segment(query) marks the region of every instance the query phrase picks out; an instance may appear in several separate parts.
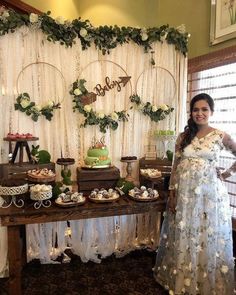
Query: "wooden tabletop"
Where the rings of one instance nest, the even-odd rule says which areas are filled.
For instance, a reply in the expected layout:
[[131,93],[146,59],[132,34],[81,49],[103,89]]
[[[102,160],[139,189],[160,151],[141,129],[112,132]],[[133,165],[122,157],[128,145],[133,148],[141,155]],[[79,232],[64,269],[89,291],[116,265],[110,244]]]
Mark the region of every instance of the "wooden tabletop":
[[28,199],[25,203],[24,208],[18,208],[12,205],[8,208],[0,208],[0,212],[1,224],[4,226],[11,226],[23,224],[30,224],[52,222],[59,221],[74,220],[103,217],[112,216],[135,214],[139,214],[152,211],[150,210],[164,211],[166,205],[165,192],[163,192],[162,196],[163,197],[155,201],[145,202],[140,202],[132,200],[127,196],[121,196],[117,201],[109,203],[93,203],[87,199],[84,205],[66,208],[62,208],[57,205],[52,200],[52,205],[48,208],[41,206],[38,210],[33,207],[34,202]]

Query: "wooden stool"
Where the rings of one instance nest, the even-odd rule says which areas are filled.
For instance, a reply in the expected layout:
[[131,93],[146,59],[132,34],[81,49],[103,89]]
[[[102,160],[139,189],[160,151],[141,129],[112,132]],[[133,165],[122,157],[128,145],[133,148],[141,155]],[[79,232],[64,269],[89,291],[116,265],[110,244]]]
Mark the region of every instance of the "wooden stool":
[[8,141],[9,143],[9,153],[13,152],[12,151],[12,142],[16,142],[12,157],[10,163],[15,163],[16,156],[17,156],[19,150],[19,165],[22,166],[23,164],[23,154],[24,148],[25,148],[29,161],[30,162],[32,158],[31,156],[30,149],[28,143],[30,141],[36,141],[40,138],[36,137],[26,138],[10,138],[6,137],[5,139],[4,137],[4,141]]

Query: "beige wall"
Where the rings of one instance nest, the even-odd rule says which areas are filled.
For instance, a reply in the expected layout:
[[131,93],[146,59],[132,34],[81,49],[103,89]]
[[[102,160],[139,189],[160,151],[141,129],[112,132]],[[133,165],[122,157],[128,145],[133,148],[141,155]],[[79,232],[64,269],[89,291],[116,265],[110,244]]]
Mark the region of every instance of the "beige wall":
[[59,0],[24,0],[24,2],[36,8],[45,12],[51,10],[53,18],[61,15],[68,19],[74,19],[80,16],[84,19],[89,19],[94,26],[103,25],[112,25],[116,24],[120,26],[137,26],[141,27],[158,26],[168,24],[175,27],[183,23],[186,25],[187,30],[191,35],[189,43],[189,58],[199,56],[220,49],[234,45],[236,45],[236,39],[230,40],[213,46],[209,46],[210,21],[210,0],[128,0]]

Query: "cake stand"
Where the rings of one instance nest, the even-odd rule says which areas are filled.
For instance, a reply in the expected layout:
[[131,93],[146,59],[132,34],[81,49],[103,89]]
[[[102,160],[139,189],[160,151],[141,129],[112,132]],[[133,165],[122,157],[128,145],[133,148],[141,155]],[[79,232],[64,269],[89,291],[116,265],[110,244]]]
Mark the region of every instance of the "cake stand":
[[174,141],[175,141],[177,137],[175,136],[177,135],[164,135],[158,134],[160,135],[155,135],[155,138],[162,143],[163,147],[163,152],[162,159],[167,158],[166,154],[168,145],[169,142]]
[[132,163],[136,162],[138,160],[121,160],[119,161],[127,163],[126,170],[127,174],[125,178],[126,181],[134,182],[134,178],[132,176]]
[[72,159],[67,161],[65,160],[66,161],[61,161],[58,159],[56,163],[61,166],[63,166],[64,173],[67,175],[70,169],[69,170],[69,166],[73,165],[75,162],[75,160],[71,158]]
[[[0,195],[3,199],[3,201],[4,202],[0,203],[0,208],[7,208],[11,206],[13,204],[18,208],[22,208],[24,205],[24,200],[23,200],[18,196],[25,194],[28,190],[28,184],[26,184],[22,185],[13,187],[0,187]],[[5,198],[6,197],[10,198],[10,200],[9,204]]]

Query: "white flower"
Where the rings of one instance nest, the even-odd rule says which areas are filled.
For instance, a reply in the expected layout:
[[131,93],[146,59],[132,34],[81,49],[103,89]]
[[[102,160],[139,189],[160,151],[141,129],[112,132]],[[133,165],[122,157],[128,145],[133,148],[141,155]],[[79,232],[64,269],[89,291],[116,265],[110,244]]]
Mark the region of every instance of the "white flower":
[[148,35],[146,31],[147,30],[142,30],[141,33],[141,39],[142,41],[146,41],[148,39]]
[[202,251],[202,247],[199,245],[197,246],[196,247],[196,251],[197,253]]
[[207,230],[208,234],[211,236],[214,232],[213,228],[211,227],[210,226]]
[[81,90],[78,88],[76,88],[73,93],[76,95],[78,95],[82,94]]
[[65,23],[65,18],[61,16],[58,16],[55,20],[56,23],[62,25]]
[[113,112],[111,115],[112,120],[117,121],[119,117],[118,116],[116,112]]
[[174,295],[174,294],[173,290],[169,290],[169,295]]
[[87,34],[87,30],[85,28],[81,28],[79,33],[81,37],[83,37],[84,38]]
[[222,273],[227,273],[228,271],[228,266],[226,265],[222,265],[221,269],[220,269]]
[[100,112],[98,114],[98,118],[103,119],[105,117],[104,113]]
[[192,263],[190,261],[188,268],[191,272],[192,269]]
[[6,9],[2,14],[3,19],[4,18],[8,18],[10,14],[9,13]]
[[170,108],[165,104],[161,104],[160,106],[161,110],[166,111]]
[[220,244],[224,246],[225,244],[225,243],[224,239],[221,239],[219,240]]
[[27,108],[29,106],[30,102],[30,101],[27,97],[26,99],[22,99],[20,103],[21,107],[23,108]]
[[176,29],[179,33],[184,34],[186,31],[185,25],[183,24],[181,24],[181,25],[176,28]]
[[196,187],[194,191],[196,193],[194,194],[198,194],[197,195],[201,193],[201,191],[200,187]]
[[163,239],[167,239],[167,235],[165,234],[163,234]]
[[92,109],[91,105],[85,105],[84,108],[85,112],[88,112],[89,113]]
[[191,280],[189,278],[185,278],[187,279],[184,279],[184,285],[186,286],[190,286],[191,284]]
[[155,105],[152,106],[152,111],[155,112],[157,111],[157,106]]
[[29,19],[31,23],[35,23],[38,22],[38,15],[34,13],[31,13],[29,17]]
[[52,108],[54,106],[54,102],[51,100],[49,100],[46,106],[48,108]]
[[182,231],[185,226],[185,223],[182,219],[182,221],[180,221],[178,226]]

